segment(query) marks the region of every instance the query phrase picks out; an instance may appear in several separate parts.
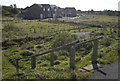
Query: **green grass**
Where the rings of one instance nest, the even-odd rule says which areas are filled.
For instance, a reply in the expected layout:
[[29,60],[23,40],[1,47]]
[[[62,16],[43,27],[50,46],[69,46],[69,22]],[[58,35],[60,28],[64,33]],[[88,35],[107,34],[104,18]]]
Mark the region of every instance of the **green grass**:
[[[9,66],[9,70],[5,65],[3,65],[4,71],[3,69],[3,74],[4,78],[15,78],[17,77],[13,74],[15,74],[15,68],[13,68],[12,64],[16,66],[15,58],[20,57],[31,54],[36,54],[44,52],[54,47],[57,47],[68,43],[76,40],[83,41],[91,39],[96,37],[100,35],[106,35],[111,33],[110,27],[111,29],[112,27],[112,32],[114,31],[118,31],[116,27],[117,27],[117,17],[115,16],[108,16],[94,15],[93,19],[93,15],[89,15],[84,18],[76,19],[75,20],[71,19],[65,19],[67,18],[59,19],[56,23],[54,20],[48,21],[47,19],[33,22],[26,22],[28,21],[22,22],[4,22],[3,25],[3,37],[2,42],[3,40],[3,45],[2,49],[7,51],[3,52],[4,58],[3,56],[4,62]],[[55,64],[52,68],[50,65],[50,55],[48,54],[36,57],[36,61],[37,65],[35,69],[33,71],[31,68],[31,59],[21,59],[19,62],[20,69],[20,73],[25,73],[17,78],[22,79],[71,79],[75,78],[80,79],[84,79],[89,75],[93,72],[92,71],[88,72],[80,72],[79,69],[86,66],[91,64],[91,56],[93,51],[92,47],[94,43],[88,43],[80,46],[76,47],[76,53],[75,51],[76,57],[76,69],[74,70],[70,69],[69,66],[69,60],[70,60],[69,56],[69,52],[66,50],[61,51],[57,51],[55,52],[55,56],[56,60],[54,62]],[[98,63],[104,64],[116,62],[118,57],[118,48],[117,46],[119,37],[115,36],[108,37],[104,37],[104,38],[99,40],[98,59]],[[72,29],[75,28],[80,28],[80,32],[93,32],[88,34],[93,35],[89,38],[81,37],[71,37],[71,33],[79,32],[79,30],[78,29],[70,30],[70,31],[67,29]],[[66,22],[75,22],[73,23],[66,23],[60,22],[64,20]],[[104,29],[102,29],[98,27],[102,27]]]
[[105,22],[109,22],[113,23],[116,22],[114,23],[118,22],[118,17],[117,16],[113,16],[99,15],[86,15],[85,17],[81,17],[78,19],[74,19],[64,18],[59,20],[71,21],[76,22],[88,23],[89,21],[89,23],[93,22],[91,23],[95,22],[96,24],[96,22],[100,23],[103,22],[101,23]]
[[24,20],[21,18],[19,18],[15,16],[15,17],[3,16],[2,19],[2,21],[9,21],[20,20]]
[[14,77],[11,75],[15,74],[16,70],[14,66],[10,63],[8,59],[3,55],[2,58],[2,78],[5,79],[10,78],[11,76]]

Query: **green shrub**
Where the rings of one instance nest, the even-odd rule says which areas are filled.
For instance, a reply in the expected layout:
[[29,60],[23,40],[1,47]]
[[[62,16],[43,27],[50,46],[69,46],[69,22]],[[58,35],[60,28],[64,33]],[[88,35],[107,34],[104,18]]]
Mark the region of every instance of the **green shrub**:
[[61,33],[60,35],[56,36],[52,44],[52,46],[53,48],[61,46],[69,43],[73,41],[74,39],[67,33]]
[[112,40],[108,37],[104,37],[100,43],[105,46],[107,47],[110,46]]
[[3,31],[3,32],[6,31],[4,32],[15,31],[19,31],[19,28],[17,27],[13,24],[8,24],[4,26]]

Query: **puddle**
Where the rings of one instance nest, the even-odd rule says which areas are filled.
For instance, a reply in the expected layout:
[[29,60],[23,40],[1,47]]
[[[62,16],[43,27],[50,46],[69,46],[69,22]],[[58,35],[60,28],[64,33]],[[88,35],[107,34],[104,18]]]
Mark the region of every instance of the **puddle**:
[[90,32],[76,32],[78,33],[74,33],[70,34],[73,36],[84,37],[82,36],[89,37],[91,36],[86,33],[92,33]]

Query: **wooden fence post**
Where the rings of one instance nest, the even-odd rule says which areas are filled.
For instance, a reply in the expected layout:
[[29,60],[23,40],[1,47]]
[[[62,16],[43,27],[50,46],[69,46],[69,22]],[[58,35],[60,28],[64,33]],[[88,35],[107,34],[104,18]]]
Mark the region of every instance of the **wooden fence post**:
[[43,38],[44,36],[44,31],[43,33]]
[[32,57],[31,58],[31,67],[33,70],[36,66],[36,57],[34,56]]
[[97,62],[98,49],[98,41],[99,43],[98,39],[96,40],[94,40],[93,52],[92,59],[92,63],[93,69],[98,69]]
[[16,71],[18,75],[19,73],[19,68],[18,59],[16,59]]
[[69,50],[70,54],[70,68],[75,69],[75,47],[73,46],[71,46]]
[[51,52],[50,57],[50,63],[52,67],[54,64],[54,52]]

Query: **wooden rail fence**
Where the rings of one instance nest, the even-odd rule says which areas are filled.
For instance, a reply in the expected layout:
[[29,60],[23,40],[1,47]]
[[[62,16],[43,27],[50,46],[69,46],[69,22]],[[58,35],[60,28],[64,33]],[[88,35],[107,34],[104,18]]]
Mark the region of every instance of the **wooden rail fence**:
[[53,56],[55,51],[62,50],[69,50],[70,58],[70,68],[75,69],[75,48],[76,46],[90,42],[94,41],[92,42],[94,42],[93,50],[92,59],[92,63],[93,69],[97,69],[97,58],[98,50],[97,52],[98,48],[99,39],[103,38],[103,36],[101,36],[90,40],[88,40],[83,42],[75,41],[71,43],[58,47],[47,51],[42,53],[29,56],[28,57],[16,58],[16,70],[18,75],[19,71],[19,61],[20,59],[31,58],[31,67],[33,70],[36,66],[36,57],[42,55],[46,55],[44,54],[50,53],[50,63],[52,67],[54,64],[54,57]]

